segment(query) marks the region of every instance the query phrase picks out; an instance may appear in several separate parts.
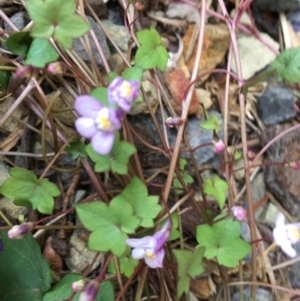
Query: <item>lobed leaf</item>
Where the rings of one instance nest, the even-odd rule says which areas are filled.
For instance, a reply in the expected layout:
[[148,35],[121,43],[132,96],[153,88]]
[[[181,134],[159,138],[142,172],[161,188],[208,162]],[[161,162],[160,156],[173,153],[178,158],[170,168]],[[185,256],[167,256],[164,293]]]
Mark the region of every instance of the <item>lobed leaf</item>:
[[211,258],[216,257],[219,264],[229,267],[233,268],[237,266],[239,260],[241,259],[249,253],[252,247],[246,242],[240,238],[240,223],[231,219],[226,219],[216,223],[212,226],[208,225],[199,225],[197,228],[197,232],[196,236],[199,246],[205,246],[205,252],[204,256],[208,259],[213,259]]
[[90,30],[90,25],[83,19],[80,16],[74,15],[76,8],[76,0],[60,1],[62,0],[26,0],[26,4],[29,15],[34,24],[31,33],[32,36],[38,38],[49,38],[52,36],[58,43],[67,48],[71,48],[73,39],[78,38]]
[[51,214],[53,210],[54,205],[54,201],[53,197],[59,196],[61,192],[60,191],[55,184],[51,183],[48,179],[42,179],[38,180],[33,172],[27,170],[22,168],[11,168],[10,171],[11,178],[5,180],[0,189],[1,194],[8,198],[14,199],[14,204],[21,206],[30,206],[34,209],[36,209],[40,212],[46,214]]
[[133,233],[140,223],[140,219],[133,215],[133,209],[131,205],[125,201],[116,197],[107,205],[102,202],[95,202],[76,206],[76,211],[81,221],[86,228],[92,232],[89,238],[89,242],[88,244],[90,249],[98,251],[107,251],[111,250],[115,255],[120,256],[126,251],[126,239],[128,238],[127,233]]
[[151,69],[157,67],[163,72],[166,67],[169,55],[166,49],[162,46],[161,42],[161,38],[155,28],[152,27],[148,30],[142,30],[137,33],[137,37],[141,45],[141,46],[137,51],[135,59],[137,65],[142,67],[144,69]]
[[189,291],[190,280],[194,278],[204,272],[204,270],[200,263],[204,254],[205,248],[201,247],[203,248],[198,248],[193,252],[186,250],[175,250],[173,251],[175,255],[178,265],[178,272],[179,280],[177,288],[177,295],[179,299],[184,292],[187,294]]

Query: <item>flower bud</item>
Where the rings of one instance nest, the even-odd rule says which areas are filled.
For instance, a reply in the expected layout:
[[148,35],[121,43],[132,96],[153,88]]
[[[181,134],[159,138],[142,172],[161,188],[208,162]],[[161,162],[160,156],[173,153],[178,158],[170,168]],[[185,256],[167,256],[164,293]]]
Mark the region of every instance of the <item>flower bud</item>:
[[246,220],[247,213],[246,209],[241,206],[235,206],[231,207],[231,209],[232,213],[237,220],[240,221]]
[[26,223],[24,223],[20,225],[17,225],[11,228],[8,232],[8,237],[11,239],[19,239],[23,237],[23,236],[29,232],[34,228],[34,224],[30,222]]
[[86,281],[85,281],[81,279],[82,280],[77,281],[72,283],[72,290],[75,292],[82,292],[84,289],[86,285]]
[[226,147],[223,141],[221,140],[217,141],[219,142],[214,142],[213,140],[214,148],[214,152],[218,154],[223,153]]
[[135,9],[139,11],[143,10],[144,9],[144,5],[140,2],[135,2],[134,5]]
[[66,71],[65,65],[61,62],[57,62],[59,61],[51,63],[47,66],[47,71],[52,74],[54,75],[59,74],[61,74]]
[[297,162],[295,161],[294,160],[291,164],[291,168],[294,170],[297,170],[299,166]]
[[15,74],[16,77],[21,78],[29,78],[33,75],[34,71],[34,67],[29,65],[24,65],[26,66],[19,66],[16,71]]
[[83,292],[80,294],[79,301],[92,301],[95,299],[99,289],[100,284],[99,283],[97,280],[93,280],[87,284]]
[[165,122],[166,125],[171,128],[175,126],[178,126],[182,124],[183,123],[183,119],[180,117],[168,117]]
[[247,155],[249,160],[253,160],[254,159],[256,155],[253,151],[249,150],[247,150]]

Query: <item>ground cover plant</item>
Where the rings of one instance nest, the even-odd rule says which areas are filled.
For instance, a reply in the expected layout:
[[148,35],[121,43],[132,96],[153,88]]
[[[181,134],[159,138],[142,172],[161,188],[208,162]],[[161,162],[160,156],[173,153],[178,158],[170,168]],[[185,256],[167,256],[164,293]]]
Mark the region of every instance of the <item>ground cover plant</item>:
[[[0,300],[48,300],[189,300],[193,298],[215,300],[231,300],[232,288],[240,293],[239,300],[244,300],[244,288],[251,287],[248,300],[256,300],[259,288],[268,288],[278,300],[299,295],[299,291],[293,289],[275,277],[276,269],[271,266],[276,253],[285,268],[288,263],[285,258],[294,258],[298,255],[295,245],[300,241],[300,229],[295,220],[286,223],[284,213],[279,212],[272,227],[261,237],[254,211],[266,201],[255,204],[252,199],[251,177],[255,168],[262,166],[280,166],[294,171],[298,171],[298,158],[291,155],[288,161],[261,162],[261,158],[271,145],[299,127],[298,123],[282,132],[264,145],[252,151],[249,142],[259,123],[251,114],[249,96],[254,88],[274,73],[278,81],[289,82],[293,91],[300,78],[299,62],[300,48],[278,51],[257,32],[250,8],[252,1],[177,1],[199,13],[194,40],[195,55],[189,78],[178,68],[163,34],[170,33],[164,26],[145,25],[142,21],[149,8],[149,2],[131,1],[113,2],[120,10],[128,38],[125,52],[116,40],[103,24],[88,1],[26,0],[20,3],[29,17],[29,23],[19,30],[2,9],[0,17],[10,28],[2,30],[0,80],[3,101],[13,96],[13,101],[3,112],[0,122],[2,129],[1,156],[9,167],[0,187],[2,200],[22,210],[13,216],[11,209],[0,205]],[[265,70],[245,81],[237,35],[238,27],[268,47],[276,56]],[[213,69],[199,71],[200,62],[209,44],[204,30],[210,26],[206,20],[210,14],[212,23],[218,22],[225,26],[228,37],[228,51]],[[219,111],[210,112],[202,99],[195,100],[195,87],[203,87],[216,74],[222,76],[223,96]],[[118,60],[116,65],[106,55],[88,15],[93,17],[106,36]],[[214,162],[209,169],[215,171],[205,175],[206,164],[199,164],[198,151],[205,148]],[[230,103],[230,86],[235,86],[232,99],[238,106],[239,113],[233,124]],[[192,146],[192,137],[210,132],[209,140]],[[147,139],[148,129],[135,120],[146,120],[146,110],[150,119],[152,140]],[[84,46],[88,59],[81,58],[76,52],[76,40]],[[234,175],[243,170],[243,183],[238,189]],[[82,249],[71,238],[76,232],[84,241]],[[199,132],[187,134],[193,117]],[[245,26],[240,21],[245,12],[250,17],[250,26]],[[73,263],[75,249],[79,252],[79,262]],[[242,227],[248,227],[250,237],[245,237]],[[236,6],[236,15],[230,18],[229,11]],[[155,96],[156,105],[151,104],[149,93]],[[155,0],[157,7],[170,4]],[[234,59],[237,71],[229,70]],[[239,202],[240,194],[245,194],[244,202]],[[12,129],[8,130],[10,122],[16,122]],[[92,41],[97,52],[91,51]],[[67,93],[73,101],[67,101]],[[81,190],[83,197],[77,197]]]

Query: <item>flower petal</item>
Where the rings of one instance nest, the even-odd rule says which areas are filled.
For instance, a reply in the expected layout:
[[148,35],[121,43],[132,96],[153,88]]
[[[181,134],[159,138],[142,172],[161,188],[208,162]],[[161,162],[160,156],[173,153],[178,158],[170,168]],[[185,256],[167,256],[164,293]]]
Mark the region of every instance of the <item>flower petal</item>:
[[104,106],[101,102],[92,97],[88,95],[84,95],[76,98],[74,106],[76,110],[81,116],[85,117],[89,117],[93,119],[95,119],[100,109],[102,109]]
[[292,246],[290,242],[289,244],[287,243],[285,244],[283,244],[280,246],[283,252],[289,256],[292,257],[296,257],[297,254],[295,250]]
[[92,146],[95,151],[96,152],[102,155],[104,155],[108,154],[111,150],[113,146],[115,135],[115,133],[113,132],[97,131],[97,133],[92,137],[91,142]]
[[134,259],[139,260],[145,257],[145,249],[141,248],[135,248],[132,250],[132,254],[131,254]]
[[283,213],[281,212],[279,212],[276,219],[276,227],[281,227],[285,225],[285,217]]
[[112,109],[114,108],[109,108],[109,119],[112,124],[114,129],[116,130],[121,129],[122,125],[121,120],[123,117],[124,116],[120,110]]
[[151,236],[145,236],[145,237],[138,239],[133,239],[135,238],[129,239],[127,239],[126,242],[127,245],[134,248],[148,248],[150,243],[153,239],[153,237]]
[[152,259],[146,256],[145,259],[145,263],[151,268],[162,268],[163,266],[163,261],[165,253],[164,249],[158,250],[155,254],[154,258]]
[[93,137],[97,132],[98,131],[96,127],[95,123],[93,119],[88,117],[79,117],[75,122],[75,126],[78,133],[82,136],[89,139]]

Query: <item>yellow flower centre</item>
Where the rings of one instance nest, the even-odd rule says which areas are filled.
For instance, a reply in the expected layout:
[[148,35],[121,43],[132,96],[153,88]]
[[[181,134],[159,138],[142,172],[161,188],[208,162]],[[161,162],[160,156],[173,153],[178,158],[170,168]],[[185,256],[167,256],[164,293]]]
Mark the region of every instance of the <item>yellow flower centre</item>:
[[154,252],[152,251],[146,251],[145,255],[147,255],[145,256],[152,260],[154,260],[155,256]]
[[290,235],[292,240],[295,241],[299,240],[300,238],[300,233],[298,228],[297,227],[293,227],[291,230],[290,234],[289,232]]
[[108,130],[111,126],[111,121],[109,119],[109,112],[108,108],[104,108],[100,110],[97,116],[95,121],[97,124],[98,129],[103,130]]
[[132,93],[132,88],[130,84],[131,83],[125,82],[123,82],[122,93],[123,96],[126,97],[130,97]]

